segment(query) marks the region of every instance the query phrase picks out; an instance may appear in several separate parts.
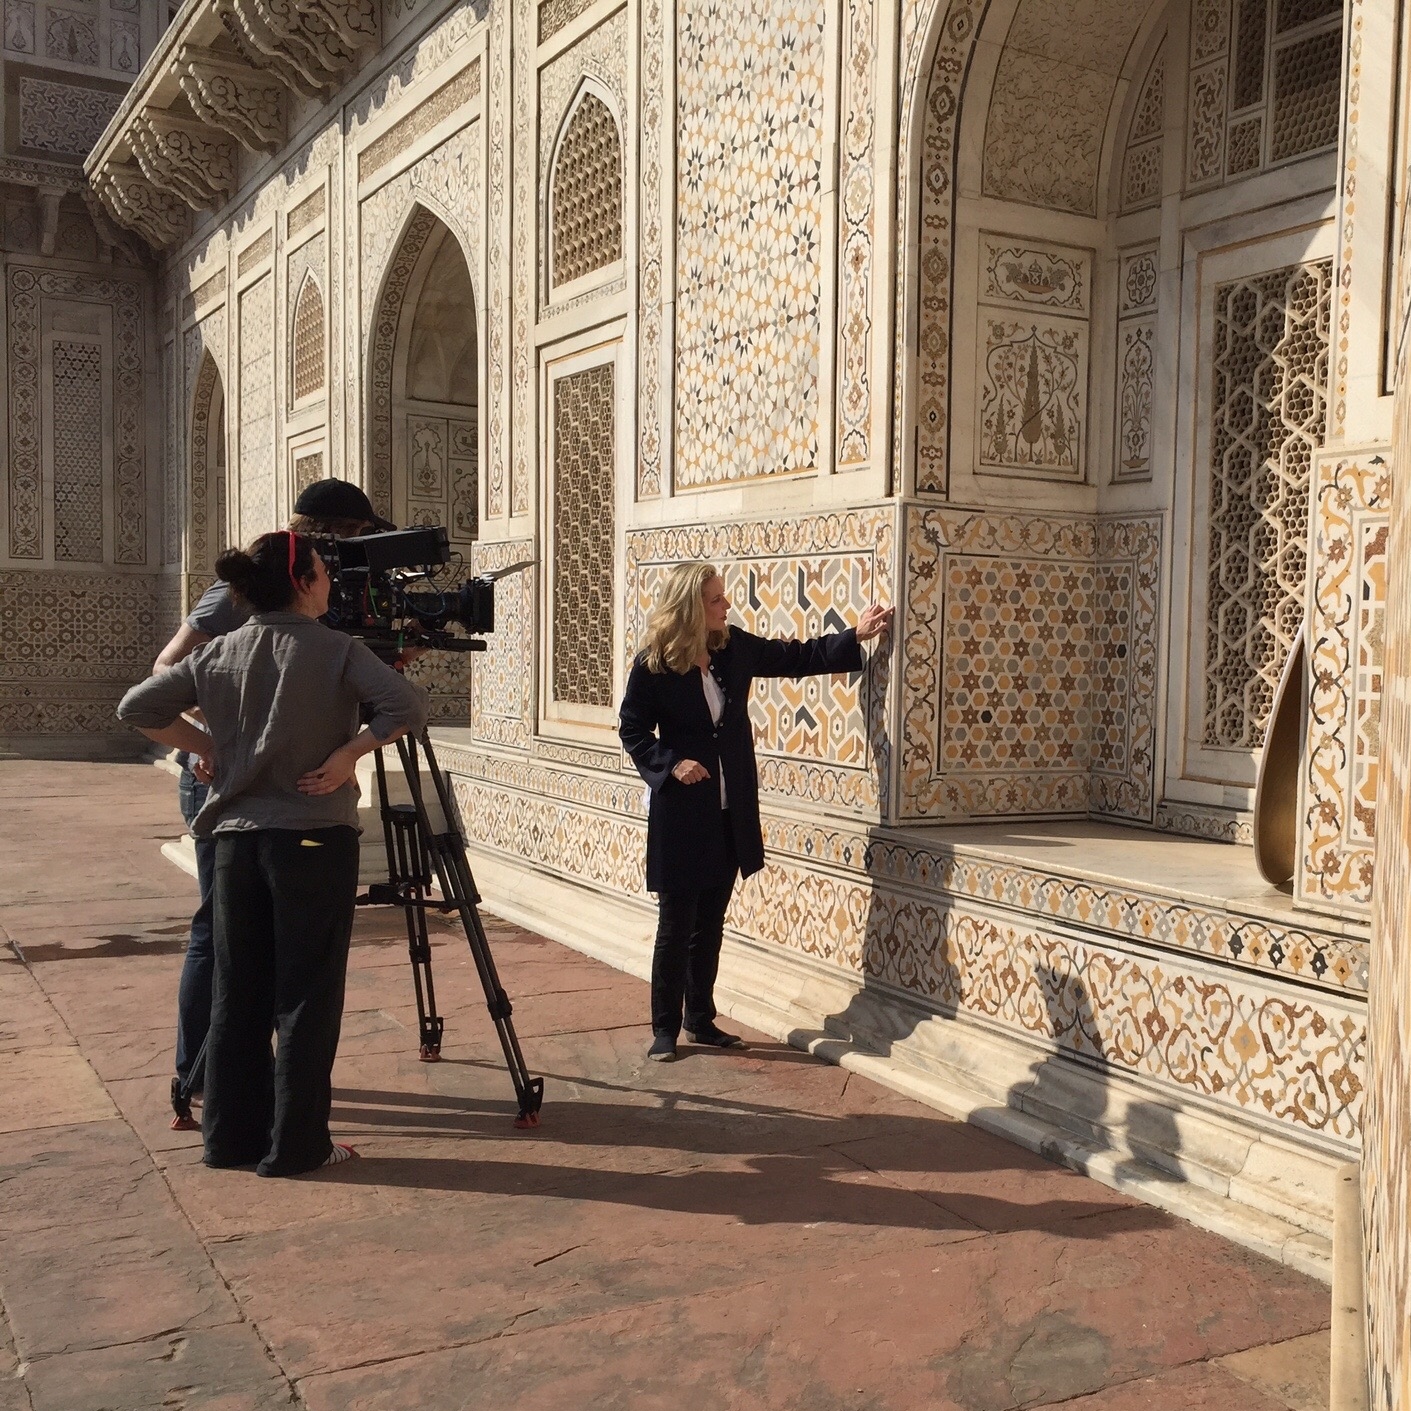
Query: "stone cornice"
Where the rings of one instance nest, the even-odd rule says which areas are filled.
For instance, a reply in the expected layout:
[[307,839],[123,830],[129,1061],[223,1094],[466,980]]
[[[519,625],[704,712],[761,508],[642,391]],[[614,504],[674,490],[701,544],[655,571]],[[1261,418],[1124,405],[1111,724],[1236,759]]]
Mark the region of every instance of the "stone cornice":
[[134,163],[112,163],[93,175],[94,190],[105,208],[121,225],[137,232],[154,248],[163,248],[181,237],[186,228],[186,209],[180,199],[154,186]]
[[188,210],[216,209],[235,192],[239,175],[238,144],[260,155],[276,151],[287,138],[289,90],[310,99],[324,99],[341,86],[381,39],[380,0],[187,0],[84,164],[91,189],[114,222],[140,234],[154,248],[163,249],[183,239],[191,227]]
[[57,188],[67,193],[80,193],[88,190],[88,184],[71,165],[10,156],[0,156],[0,182],[21,186]]

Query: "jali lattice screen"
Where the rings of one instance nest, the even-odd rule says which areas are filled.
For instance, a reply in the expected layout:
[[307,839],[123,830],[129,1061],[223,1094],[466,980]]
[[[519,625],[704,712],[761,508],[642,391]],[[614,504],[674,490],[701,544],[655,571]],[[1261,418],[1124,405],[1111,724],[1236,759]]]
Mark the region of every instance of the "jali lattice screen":
[[613,703],[613,638],[614,452],[615,432],[613,364],[602,364],[560,377],[554,382],[553,623],[553,696],[560,703],[609,708]]
[[579,100],[562,140],[553,170],[551,192],[552,225],[551,238],[553,283],[557,286],[582,277],[623,257],[622,210],[622,153],[619,129],[608,107],[590,91]]
[[1215,295],[1209,515],[1203,744],[1218,748],[1259,749],[1282,668],[1303,618],[1308,552],[1309,478],[1313,451],[1321,445],[1325,432],[1331,260],[1285,267],[1218,286]]
[[53,385],[52,408],[53,442],[54,554],[59,561],[102,563],[104,559],[103,478],[103,372],[101,347],[95,343],[57,340],[53,344]]
[[310,275],[304,282],[297,299],[293,323],[292,385],[295,402],[321,392],[325,384],[325,338],[323,300],[317,283]]

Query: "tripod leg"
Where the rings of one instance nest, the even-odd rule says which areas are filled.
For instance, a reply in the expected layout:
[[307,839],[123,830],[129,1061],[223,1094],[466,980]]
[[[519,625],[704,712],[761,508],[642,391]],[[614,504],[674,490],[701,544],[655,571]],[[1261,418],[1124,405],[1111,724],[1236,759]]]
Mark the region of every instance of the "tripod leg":
[[431,869],[418,828],[414,808],[399,804],[394,811],[400,873],[405,888],[403,906],[418,1014],[420,1042],[419,1056],[423,1062],[439,1061],[445,1021],[436,1013],[429,938],[426,922],[426,903],[431,881]]
[[[519,1102],[516,1127],[537,1126],[543,1099],[543,1078],[530,1076],[512,1022],[512,1005],[501,984],[477,908],[480,900],[471,872],[462,837],[454,823],[454,811],[449,789],[432,752],[428,736],[405,738],[397,741],[419,825],[445,901],[458,911]],[[432,828],[419,772],[418,745],[425,756],[443,826],[439,832]]]
[[425,917],[425,905],[432,878],[431,869],[418,825],[415,806],[390,803],[383,753],[376,751],[376,774],[389,875],[388,895],[397,899],[403,910],[418,1014],[419,1056],[423,1062],[439,1061],[444,1024],[444,1019],[437,1014],[431,966],[431,953]]

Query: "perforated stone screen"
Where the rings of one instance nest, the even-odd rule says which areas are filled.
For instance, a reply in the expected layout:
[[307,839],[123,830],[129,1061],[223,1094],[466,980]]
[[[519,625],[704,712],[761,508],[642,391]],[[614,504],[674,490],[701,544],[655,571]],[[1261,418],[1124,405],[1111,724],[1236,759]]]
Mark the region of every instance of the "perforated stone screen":
[[296,401],[312,396],[323,390],[325,383],[325,339],[323,302],[319,286],[312,277],[304,281],[297,299],[293,324],[293,394]]
[[54,555],[59,561],[100,563],[104,561],[102,354],[97,344],[56,339],[52,353],[53,389],[52,397],[54,532]]
[[1215,294],[1212,420],[1210,462],[1203,744],[1219,748],[1259,749],[1285,658],[1303,619],[1308,547],[1309,477],[1313,452],[1324,441],[1332,261],[1326,260],[1286,267],[1218,286]]
[[552,675],[554,700],[568,704],[605,707],[613,705],[613,632],[614,456],[615,430],[613,365],[604,364],[560,377],[554,384],[553,622],[554,626]]
[[559,286],[613,263],[623,256],[622,213],[622,155],[620,135],[611,111],[590,91],[579,101],[561,143],[553,171],[551,193],[552,225],[552,280]]
[[324,458],[322,450],[296,455],[294,462],[295,497],[310,485],[324,478]]
[[1277,51],[1274,64],[1271,136],[1271,159],[1275,161],[1335,145],[1338,136],[1339,120],[1341,33],[1337,30],[1319,32]]
[[[1192,11],[1186,145],[1186,186],[1197,189],[1251,175],[1275,165],[1335,149],[1340,131],[1343,10],[1341,0],[1201,0]],[[1133,164],[1130,149],[1125,164]]]

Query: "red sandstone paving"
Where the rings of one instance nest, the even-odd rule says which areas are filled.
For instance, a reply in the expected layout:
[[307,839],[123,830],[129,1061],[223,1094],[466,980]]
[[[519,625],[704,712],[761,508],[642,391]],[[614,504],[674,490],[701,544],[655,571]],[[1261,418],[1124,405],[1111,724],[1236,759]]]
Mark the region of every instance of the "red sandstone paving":
[[[206,1329],[188,1327],[144,1341],[132,1341],[100,1349],[38,1360],[27,1366],[25,1378],[35,1411],[114,1411],[118,1407],[144,1411],[173,1408],[207,1411],[273,1411],[293,1405],[288,1380],[261,1341],[258,1330],[246,1322]],[[30,1411],[31,1403],[22,1401],[23,1411]]]
[[[531,1066],[549,1079],[544,1125],[528,1133],[512,1128],[513,1097],[463,937],[438,921],[432,935],[438,1000],[448,1023],[442,1063],[420,1064],[404,930],[395,914],[359,913],[335,1086],[334,1125],[364,1157],[314,1179],[278,1182],[202,1166],[197,1135],[170,1132],[167,1094],[176,978],[194,884],[156,852],[179,827],[171,777],[140,765],[0,764],[0,926],[31,957],[31,969],[0,959],[0,1102],[6,1053],[77,1044],[120,1116],[9,1134],[0,1150],[0,1408],[340,1408],[678,1408],[1004,1411],[1061,1404],[1076,1411],[1273,1411],[1287,1404],[1236,1378],[1217,1359],[1327,1326],[1327,1289],[982,1132],[756,1034],[745,1054],[684,1048],[676,1066],[646,1064],[645,985],[491,917],[486,924]],[[80,867],[54,867],[55,850],[82,858]]]
[[[1165,1411],[1169,1408],[1182,1407],[1189,1411],[1284,1411],[1287,1403],[1267,1396],[1213,1363],[1197,1363],[1149,1378],[1140,1378],[1094,1394],[1062,1401],[1063,1411]],[[1050,1411],[1050,1407],[1035,1407],[1033,1411]]]

